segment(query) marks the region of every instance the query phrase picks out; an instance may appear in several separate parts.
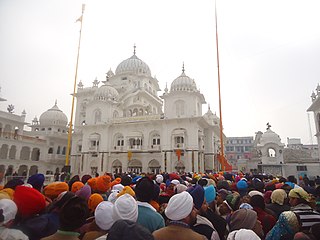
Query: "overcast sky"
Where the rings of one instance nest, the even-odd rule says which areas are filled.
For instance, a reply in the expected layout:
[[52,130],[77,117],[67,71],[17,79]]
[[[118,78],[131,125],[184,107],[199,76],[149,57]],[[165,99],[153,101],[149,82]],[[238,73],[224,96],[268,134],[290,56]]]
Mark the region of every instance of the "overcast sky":
[[[19,114],[25,109],[27,113],[27,122],[52,107],[56,99],[59,107],[70,119],[71,104],[80,24],[74,22],[81,14],[81,3],[86,4],[83,22],[83,27],[78,78],[88,88],[96,77],[101,81],[105,80],[105,74],[110,68],[114,71],[120,62],[132,56],[134,43],[136,47],[136,55],[150,67],[152,75],[157,77],[162,90],[181,74],[183,61],[185,65],[185,73],[196,81],[197,86],[203,94],[212,111],[219,115],[215,31],[214,0],[112,0],[89,0],[85,1],[67,0],[0,0],[0,76],[1,96],[8,101],[0,103],[0,108],[4,111],[9,103],[15,105],[15,112]],[[310,136],[315,134],[313,114],[310,114],[311,132],[309,127],[307,109],[311,104],[310,95],[320,81],[320,1],[296,0],[217,0],[221,84],[222,98],[222,112],[224,131],[227,136],[254,136],[257,131],[265,131],[267,121],[272,125],[271,129],[280,135],[283,143],[287,143],[287,138],[301,138],[303,143],[316,143],[316,139]],[[208,107],[204,104],[203,109],[205,114]]]

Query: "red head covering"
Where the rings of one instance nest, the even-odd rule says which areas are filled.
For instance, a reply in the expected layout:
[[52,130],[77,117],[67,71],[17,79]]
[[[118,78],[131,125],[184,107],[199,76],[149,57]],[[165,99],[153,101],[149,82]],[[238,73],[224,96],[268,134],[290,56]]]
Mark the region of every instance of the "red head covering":
[[16,204],[18,208],[18,213],[24,218],[30,217],[39,213],[45,208],[46,204],[45,197],[38,191],[36,189],[24,186],[17,186],[15,190],[14,197],[14,199],[13,199]]

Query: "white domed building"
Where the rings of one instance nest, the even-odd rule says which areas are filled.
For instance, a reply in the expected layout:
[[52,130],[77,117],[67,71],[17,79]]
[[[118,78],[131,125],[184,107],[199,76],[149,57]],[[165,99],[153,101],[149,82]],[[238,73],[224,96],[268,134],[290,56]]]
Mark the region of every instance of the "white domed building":
[[189,171],[196,172],[213,170],[214,149],[213,142],[214,137],[219,138],[219,126],[215,117],[210,115],[210,109],[206,116],[202,114],[202,105],[206,103],[204,96],[197,88],[195,80],[187,76],[183,67],[182,73],[172,83],[169,91],[166,87],[162,96],[157,96],[160,90],[158,80],[152,76],[150,68],[145,62],[138,58],[134,50],[134,55],[118,64],[114,73],[110,68],[106,75],[106,80],[101,83],[96,78],[91,87],[85,87],[80,81],[76,95],[77,100],[71,158],[71,170],[73,174],[91,174],[109,172],[115,173],[126,172],[155,172]]
[[[14,173],[25,178],[36,173],[41,173],[50,175],[56,172],[60,172],[65,164],[65,158],[67,143],[67,126],[68,120],[66,116],[58,107],[56,102],[54,106],[41,114],[39,121],[36,116],[30,125],[25,122],[26,114],[25,110],[21,115],[0,111],[0,157],[1,161],[0,168],[1,181],[4,182],[9,179],[4,179],[3,176],[10,178]],[[31,131],[26,131],[24,127],[28,125],[31,129]]]

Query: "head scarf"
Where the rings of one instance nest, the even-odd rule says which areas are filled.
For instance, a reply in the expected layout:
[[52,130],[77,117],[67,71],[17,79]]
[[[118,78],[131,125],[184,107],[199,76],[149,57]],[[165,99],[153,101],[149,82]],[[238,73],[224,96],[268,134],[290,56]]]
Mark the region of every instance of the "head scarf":
[[252,229],[256,223],[257,219],[257,214],[254,210],[241,208],[243,209],[236,210],[231,216],[229,225],[231,231],[242,229]]
[[300,188],[295,188],[291,189],[289,193],[289,197],[294,198],[299,198],[304,200],[308,202],[310,202],[311,199],[310,196],[303,188],[299,187]]
[[191,212],[194,205],[192,196],[187,192],[185,191],[183,192],[175,195],[171,197],[165,210],[165,215],[171,220],[181,220],[187,217]]
[[266,239],[270,240],[275,239],[291,239],[293,238],[295,233],[299,231],[300,226],[299,221],[295,213],[291,211],[285,211],[280,214],[278,220],[274,226],[269,232],[266,237]]
[[285,190],[281,189],[277,189],[273,191],[271,195],[271,202],[274,203],[278,204],[279,205],[283,205],[285,200],[287,197],[287,192],[286,194]]

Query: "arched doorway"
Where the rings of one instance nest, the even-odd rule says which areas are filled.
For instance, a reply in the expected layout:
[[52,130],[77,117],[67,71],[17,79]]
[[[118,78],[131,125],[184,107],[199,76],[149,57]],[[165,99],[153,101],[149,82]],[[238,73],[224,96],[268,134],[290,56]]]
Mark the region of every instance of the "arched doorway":
[[28,168],[26,165],[20,165],[18,171],[18,176],[27,176],[27,172]]
[[11,165],[9,165],[5,174],[5,176],[11,176],[13,173],[13,166]]
[[22,148],[20,152],[20,160],[29,160],[30,158],[30,148],[26,146],[22,147]]
[[4,179],[5,171],[5,165],[0,165],[0,182],[1,184]]
[[38,173],[38,166],[34,165],[32,167],[31,165],[29,172],[29,176],[33,175]]
[[118,160],[114,160],[116,161],[113,161],[112,165],[113,173],[116,174],[122,173],[122,163]]
[[180,161],[178,161],[175,167],[176,171],[176,172],[183,173],[185,171],[185,167],[183,163]]
[[8,151],[8,145],[7,144],[3,144],[1,147],[0,152],[0,158],[3,159],[7,159]]
[[9,159],[15,159],[16,157],[16,150],[17,152],[16,147],[15,145],[12,145],[9,152]]
[[148,165],[148,169],[150,172],[151,173],[157,174],[160,173],[161,169],[161,167],[159,161],[158,161],[154,159],[150,161]]
[[34,148],[32,149],[31,160],[35,161],[39,161],[40,155],[40,149],[38,148]]
[[141,161],[137,160],[138,159],[134,159],[130,161],[129,160],[128,167],[128,171],[131,172],[139,174],[142,172],[142,165]]

